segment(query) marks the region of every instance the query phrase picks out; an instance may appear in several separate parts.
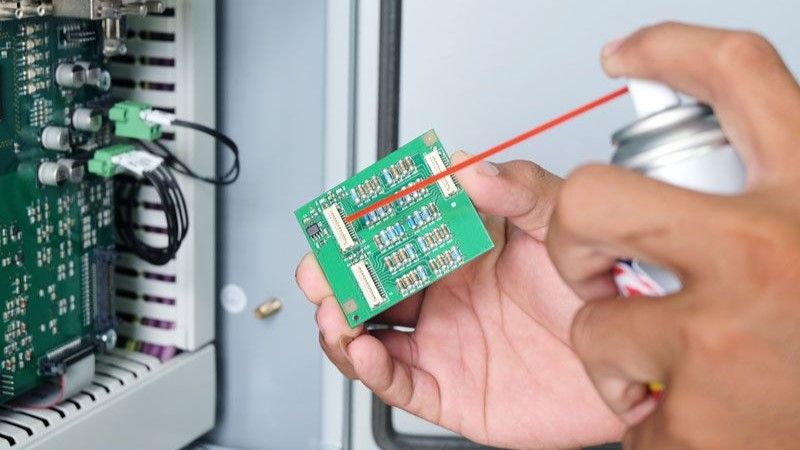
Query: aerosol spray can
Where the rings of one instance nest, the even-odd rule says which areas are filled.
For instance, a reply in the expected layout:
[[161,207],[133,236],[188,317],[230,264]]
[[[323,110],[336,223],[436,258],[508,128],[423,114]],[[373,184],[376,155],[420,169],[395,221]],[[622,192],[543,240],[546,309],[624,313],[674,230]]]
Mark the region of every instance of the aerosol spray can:
[[[613,134],[612,142],[616,149],[611,163],[677,186],[704,192],[725,195],[740,193],[744,188],[746,176],[744,165],[724,134],[713,111],[704,104],[683,104],[676,93],[664,85],[644,80],[631,80],[628,87],[640,119]],[[638,261],[620,261],[614,269],[614,277],[620,293],[625,296],[660,296],[676,292],[682,287],[679,279],[669,271]]]

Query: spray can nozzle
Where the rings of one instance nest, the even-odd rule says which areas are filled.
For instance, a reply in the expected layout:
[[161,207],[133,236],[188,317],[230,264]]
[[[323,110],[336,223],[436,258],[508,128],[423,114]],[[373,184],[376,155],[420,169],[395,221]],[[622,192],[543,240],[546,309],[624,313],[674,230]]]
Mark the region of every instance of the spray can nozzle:
[[676,92],[664,84],[648,80],[636,79],[629,79],[628,83],[629,91],[635,107],[638,117],[643,118],[668,109],[672,108],[681,104],[680,98]]

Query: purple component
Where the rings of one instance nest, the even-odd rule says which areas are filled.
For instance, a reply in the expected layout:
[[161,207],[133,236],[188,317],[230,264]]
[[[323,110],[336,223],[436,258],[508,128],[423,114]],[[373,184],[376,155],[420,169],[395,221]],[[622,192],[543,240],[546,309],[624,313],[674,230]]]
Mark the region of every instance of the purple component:
[[164,362],[168,360],[173,358],[177,353],[177,348],[173,346],[166,346],[168,347],[163,347],[162,351],[159,357],[162,362]]
[[176,277],[173,275],[169,275],[150,272],[144,272],[144,278],[149,279],[166,282],[170,282],[172,283],[176,282]]

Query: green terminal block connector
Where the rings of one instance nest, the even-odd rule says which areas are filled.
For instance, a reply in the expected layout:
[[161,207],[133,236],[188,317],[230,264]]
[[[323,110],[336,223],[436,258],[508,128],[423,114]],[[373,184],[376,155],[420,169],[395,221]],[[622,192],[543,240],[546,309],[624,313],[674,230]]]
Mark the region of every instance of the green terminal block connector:
[[108,178],[112,177],[120,172],[120,168],[110,160],[115,156],[133,151],[134,149],[133,145],[122,144],[118,144],[96,150],[92,159],[88,161],[88,171],[93,174],[103,177]]
[[147,122],[141,118],[141,113],[151,109],[150,104],[130,101],[124,101],[114,105],[109,111],[109,119],[115,123],[115,136],[152,141],[159,139],[162,134],[162,129],[160,125]]

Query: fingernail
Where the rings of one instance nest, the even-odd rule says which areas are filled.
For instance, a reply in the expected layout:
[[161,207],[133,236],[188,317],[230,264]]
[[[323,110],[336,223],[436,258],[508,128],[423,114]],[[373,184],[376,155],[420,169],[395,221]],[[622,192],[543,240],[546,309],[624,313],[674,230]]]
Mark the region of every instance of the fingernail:
[[352,364],[352,361],[347,350],[347,348],[352,341],[354,339],[348,336],[342,336],[339,341],[339,343],[340,349],[348,361]]
[[488,161],[482,161],[477,164],[476,170],[481,174],[487,176],[497,176],[500,172],[498,167],[494,164]]
[[602,50],[602,55],[604,58],[609,56],[613,54],[621,45],[624,42],[625,38],[621,38],[615,39],[605,44]]
[[470,154],[464,151],[460,150],[453,152],[450,156],[451,161],[467,159],[470,155]]

